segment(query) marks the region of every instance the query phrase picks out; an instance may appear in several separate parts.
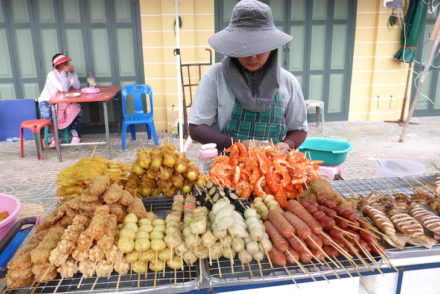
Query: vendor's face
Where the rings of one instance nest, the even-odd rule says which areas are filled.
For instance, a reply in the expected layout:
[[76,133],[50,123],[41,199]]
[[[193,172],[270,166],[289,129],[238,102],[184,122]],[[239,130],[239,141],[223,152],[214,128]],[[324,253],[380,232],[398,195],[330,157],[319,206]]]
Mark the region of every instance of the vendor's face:
[[264,53],[263,53],[251,56],[240,58],[238,58],[239,63],[246,69],[249,71],[253,72],[259,70],[267,61],[269,57],[271,52],[266,52]]

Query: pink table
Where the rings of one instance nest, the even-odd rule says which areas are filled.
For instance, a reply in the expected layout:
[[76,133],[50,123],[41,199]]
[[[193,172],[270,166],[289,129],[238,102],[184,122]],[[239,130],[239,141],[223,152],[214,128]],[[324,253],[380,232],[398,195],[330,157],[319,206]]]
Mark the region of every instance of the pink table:
[[[96,94],[82,94],[80,90],[71,90],[67,92],[60,92],[54,97],[49,100],[48,103],[51,104],[53,122],[55,133],[56,146],[59,162],[62,162],[62,158],[60,146],[96,145],[101,145],[106,144],[107,150],[107,159],[111,159],[109,128],[108,116],[107,103],[110,100],[120,91],[121,87],[117,86],[104,86],[100,87],[96,87],[100,89],[100,92]],[[57,123],[56,108],[56,104],[63,103],[86,103],[89,102],[102,102],[104,117],[106,137],[106,142],[90,142],[74,144],[59,144],[58,132]],[[72,95],[79,95],[79,96],[72,97]],[[77,93],[79,94],[72,94]]]

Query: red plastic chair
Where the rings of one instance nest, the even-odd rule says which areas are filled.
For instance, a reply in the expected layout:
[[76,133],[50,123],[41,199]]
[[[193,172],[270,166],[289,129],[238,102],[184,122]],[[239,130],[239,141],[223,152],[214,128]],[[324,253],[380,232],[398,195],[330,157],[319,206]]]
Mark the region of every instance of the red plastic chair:
[[[37,119],[35,120],[31,120],[25,121],[21,123],[20,132],[20,149],[22,159],[24,156],[24,146],[23,142],[24,128],[30,129],[34,134],[36,146],[37,148],[37,156],[38,160],[43,160],[42,151],[44,151],[44,145],[42,140],[41,131],[44,127],[49,126],[51,132],[53,137],[54,137],[54,130],[51,121],[46,119]],[[40,151],[40,147],[41,145],[41,149]]]

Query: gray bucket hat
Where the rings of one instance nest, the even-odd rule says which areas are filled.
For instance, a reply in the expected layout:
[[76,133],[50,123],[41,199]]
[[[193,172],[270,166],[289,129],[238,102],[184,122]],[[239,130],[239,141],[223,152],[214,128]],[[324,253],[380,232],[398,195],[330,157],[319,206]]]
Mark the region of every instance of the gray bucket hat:
[[269,6],[261,2],[254,0],[241,0],[234,7],[229,25],[223,30],[209,37],[208,40],[209,45],[217,52],[230,57],[238,58],[251,56],[271,51],[278,48],[291,41],[292,37],[276,28],[273,21],[272,12]]

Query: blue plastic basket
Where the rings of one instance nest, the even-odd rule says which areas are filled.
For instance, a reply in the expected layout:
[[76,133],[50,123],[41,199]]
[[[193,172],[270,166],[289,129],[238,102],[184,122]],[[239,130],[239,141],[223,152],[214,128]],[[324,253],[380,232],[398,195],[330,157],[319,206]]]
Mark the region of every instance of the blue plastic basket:
[[307,158],[314,160],[324,161],[323,165],[330,166],[336,166],[341,164],[345,161],[347,154],[352,148],[352,144],[346,141],[326,138],[312,137],[306,139],[304,143],[299,147],[299,151],[306,154]]

